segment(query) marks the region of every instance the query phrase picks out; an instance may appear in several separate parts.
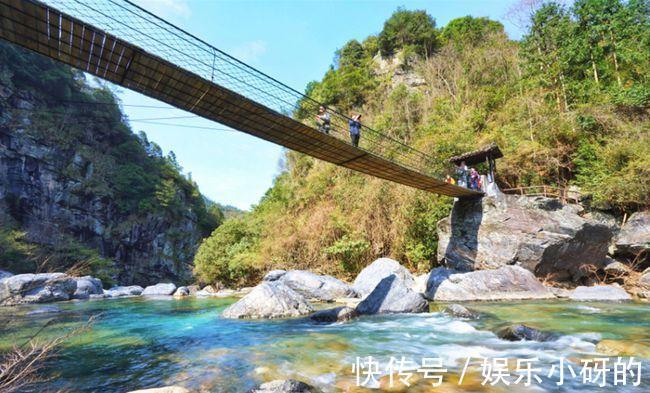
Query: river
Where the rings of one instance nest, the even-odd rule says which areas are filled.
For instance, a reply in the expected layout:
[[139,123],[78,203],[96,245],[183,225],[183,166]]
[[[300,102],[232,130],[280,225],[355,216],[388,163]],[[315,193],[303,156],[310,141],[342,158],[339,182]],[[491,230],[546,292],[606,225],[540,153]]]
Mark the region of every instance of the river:
[[[24,341],[47,324],[39,337],[53,337],[81,325],[92,315],[97,316],[92,328],[79,334],[67,342],[56,359],[49,363],[46,372],[51,379],[43,388],[55,389],[66,388],[72,392],[124,392],[140,388],[168,385],[180,385],[203,392],[244,392],[266,380],[291,377],[319,386],[325,391],[366,391],[357,387],[357,373],[352,371],[353,364],[368,365],[368,355],[377,361],[379,375],[372,374],[368,386],[380,379],[384,387],[389,385],[387,368],[391,357],[421,363],[423,358],[438,358],[447,372],[442,374],[442,391],[586,391],[598,391],[597,382],[583,384],[580,360],[596,357],[595,344],[602,339],[629,340],[650,346],[650,305],[637,303],[617,304],[554,302],[480,303],[466,305],[482,314],[479,320],[460,320],[436,311],[424,314],[365,317],[346,323],[329,325],[318,325],[303,319],[260,321],[228,320],[220,317],[220,312],[236,299],[148,299],[134,298],[71,302],[0,309],[0,318],[13,321],[1,328],[0,348],[4,349]],[[531,363],[541,381],[533,379],[530,387],[524,386],[525,379],[515,384],[517,374],[512,372],[509,387],[501,380],[492,386],[481,373],[498,358],[505,358],[512,368],[518,359],[538,359]],[[556,339],[546,342],[510,342],[499,339],[493,332],[508,323],[525,323],[557,334]],[[613,371],[606,373],[608,386],[600,391],[647,392],[648,359],[642,361],[642,382],[635,388],[630,373],[626,385],[612,386]],[[431,391],[430,380],[415,372],[408,380],[413,392]],[[576,378],[566,368],[563,385],[558,387],[560,359],[575,370]],[[470,359],[462,384],[457,384],[469,355]],[[368,376],[361,367],[360,383]],[[605,365],[613,370],[615,358]],[[549,379],[548,374],[554,365],[556,371]]]

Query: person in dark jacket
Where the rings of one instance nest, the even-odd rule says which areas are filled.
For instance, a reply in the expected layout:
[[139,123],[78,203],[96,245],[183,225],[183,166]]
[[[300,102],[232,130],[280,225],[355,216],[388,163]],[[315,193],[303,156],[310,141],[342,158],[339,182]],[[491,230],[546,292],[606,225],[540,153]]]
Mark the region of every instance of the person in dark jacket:
[[349,120],[349,129],[351,140],[353,146],[358,147],[360,138],[361,126],[360,120],[361,116],[361,114],[357,114],[352,117],[353,118]]
[[331,127],[331,121],[330,114],[329,114],[324,106],[320,106],[319,109],[319,114],[315,116],[318,123],[318,129],[319,131],[329,135]]

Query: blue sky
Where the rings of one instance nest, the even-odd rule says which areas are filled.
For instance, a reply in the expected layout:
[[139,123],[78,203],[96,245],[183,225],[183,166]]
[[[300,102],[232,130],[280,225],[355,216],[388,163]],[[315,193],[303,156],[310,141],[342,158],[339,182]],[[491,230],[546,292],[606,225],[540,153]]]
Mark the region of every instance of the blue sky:
[[[317,1],[290,1],[134,0],[141,6],[247,63],[301,91],[310,80],[319,80],[332,62],[335,51],[351,38],[362,39],[381,30],[384,21],[400,6],[410,9],[425,9],[435,18],[438,26],[442,26],[452,19],[466,15],[486,16],[503,22],[511,38],[519,38],[522,32],[505,18],[514,0],[364,1],[359,0]],[[166,151],[173,150],[185,172],[191,172],[203,193],[213,200],[245,209],[258,202],[279,171],[282,148],[270,143],[239,132],[226,130],[225,126],[198,118],[143,121],[139,120],[192,115],[175,109],[131,91],[117,89],[135,131],[144,131]],[[173,123],[181,126],[160,125],[151,123]],[[212,129],[194,129],[185,126],[207,127]],[[137,105],[153,106],[157,108],[142,108]]]

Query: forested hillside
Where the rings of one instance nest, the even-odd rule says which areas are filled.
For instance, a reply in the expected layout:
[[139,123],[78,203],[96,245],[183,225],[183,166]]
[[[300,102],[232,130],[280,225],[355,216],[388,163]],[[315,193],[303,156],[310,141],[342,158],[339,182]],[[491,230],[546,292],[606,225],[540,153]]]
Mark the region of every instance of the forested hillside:
[[106,88],[89,87],[83,73],[0,41],[0,268],[16,273],[40,271],[64,271],[70,269],[76,274],[94,274],[108,283],[146,284],[165,279],[181,282],[191,280],[192,259],[199,241],[220,224],[223,216],[217,205],[207,206],[195,183],[183,175],[173,153],[163,155],[161,148],[141,133],[137,135],[132,132],[113,94]]
[[[498,164],[498,183],[502,188],[546,184],[564,187],[577,185],[593,207],[621,215],[650,205],[650,128],[648,108],[650,104],[650,13],[647,0],[579,0],[570,8],[554,3],[542,4],[528,19],[528,31],[520,42],[508,38],[501,23],[484,18],[462,17],[438,28],[433,17],[422,11],[397,10],[385,23],[381,32],[362,41],[350,40],[335,55],[334,63],[321,81],[309,83],[306,94],[342,113],[364,113],[364,123],[407,143],[437,158],[439,174],[449,170],[446,158],[490,142],[497,142],[506,156]],[[223,224],[202,244],[195,260],[196,272],[204,282],[251,283],[267,269],[299,267],[349,278],[377,256],[393,256],[415,270],[426,271],[436,263],[436,222],[449,213],[452,200],[361,175],[290,151],[285,158],[285,170],[251,213]],[[303,109],[295,113],[300,118],[313,119],[313,113]]]

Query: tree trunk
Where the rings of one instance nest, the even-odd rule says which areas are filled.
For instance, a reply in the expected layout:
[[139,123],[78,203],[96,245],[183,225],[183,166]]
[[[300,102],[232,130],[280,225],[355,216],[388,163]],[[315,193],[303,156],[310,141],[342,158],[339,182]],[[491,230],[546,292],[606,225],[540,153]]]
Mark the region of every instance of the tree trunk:
[[591,64],[592,64],[593,76],[596,83],[599,87],[599,78],[597,69],[593,54],[594,53],[590,52]]

